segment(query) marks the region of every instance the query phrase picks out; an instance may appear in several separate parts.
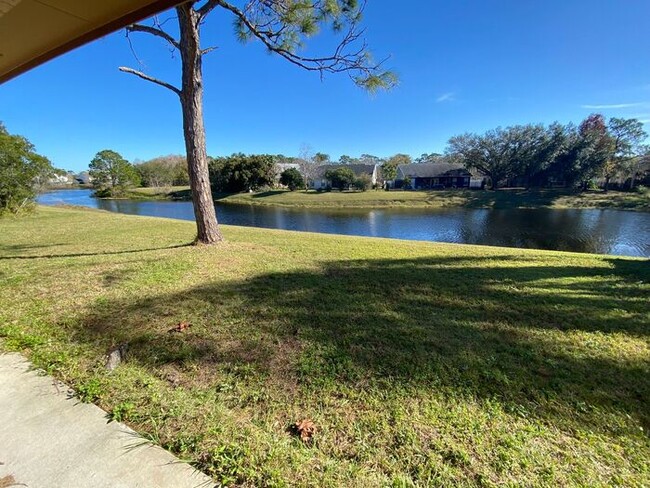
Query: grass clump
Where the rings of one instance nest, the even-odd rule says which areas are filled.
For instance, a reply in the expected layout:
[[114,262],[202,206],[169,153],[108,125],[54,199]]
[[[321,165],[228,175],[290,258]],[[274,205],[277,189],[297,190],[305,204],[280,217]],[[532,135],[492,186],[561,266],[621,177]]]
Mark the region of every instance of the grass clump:
[[[4,350],[18,350],[77,389],[82,398],[96,402],[118,419],[230,486],[472,486],[479,485],[644,486],[650,484],[650,305],[650,267],[647,260],[565,253],[372,239],[234,227],[224,227],[227,243],[214,247],[192,247],[194,223],[70,209],[42,208],[35,215],[0,222],[0,333]],[[129,344],[128,361],[109,374],[103,366],[106,353],[123,342]],[[307,418],[317,427],[309,443],[292,434],[292,426]],[[192,324],[181,332],[169,332],[183,322]]]

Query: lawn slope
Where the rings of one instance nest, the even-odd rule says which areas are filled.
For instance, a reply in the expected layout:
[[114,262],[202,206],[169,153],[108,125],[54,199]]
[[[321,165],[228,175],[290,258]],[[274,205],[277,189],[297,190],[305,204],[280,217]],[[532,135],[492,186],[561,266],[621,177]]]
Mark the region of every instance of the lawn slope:
[[[194,235],[193,223],[75,209],[43,208],[25,218],[0,220],[0,349],[21,351],[42,368],[74,386],[84,401],[92,401],[224,484],[242,486],[605,486],[648,486],[650,482],[650,262],[643,260],[578,254],[386,240],[231,227],[224,227],[227,243],[214,247],[189,247]],[[103,368],[105,353],[119,344],[128,344],[128,361],[110,374]],[[312,441],[305,443],[293,432],[292,424],[307,418],[317,426]],[[182,332],[172,331],[181,322],[192,324]]]

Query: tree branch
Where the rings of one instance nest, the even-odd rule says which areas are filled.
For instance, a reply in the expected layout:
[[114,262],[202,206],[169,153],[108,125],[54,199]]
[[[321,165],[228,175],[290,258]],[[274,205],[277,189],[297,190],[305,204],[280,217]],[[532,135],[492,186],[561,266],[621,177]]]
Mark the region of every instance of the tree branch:
[[245,25],[249,32],[259,39],[268,49],[282,56],[290,62],[307,70],[315,71],[319,69],[301,62],[289,53],[275,45],[270,41],[268,40],[268,36],[263,35],[249,19],[244,12],[235,6],[222,0],[211,0],[209,3],[217,4],[230,11]]
[[215,7],[219,5],[219,1],[217,0],[208,0],[203,6],[198,9],[196,9],[200,19],[202,19],[212,11]]
[[182,93],[180,89],[168,83],[158,79],[145,74],[141,72],[128,67],[119,67],[118,69],[123,72],[132,74],[146,80],[164,87],[174,92],[180,97]]
[[213,46],[202,49],[199,54],[203,55],[207,54],[213,51],[218,49],[218,47],[216,46]]
[[154,27],[148,26],[141,24],[133,24],[126,27],[127,32],[142,32],[150,34],[161,38],[165,40],[176,49],[180,49],[180,43],[170,35],[162,30]]
[[[364,30],[357,30],[359,15],[363,8],[362,6],[356,14],[349,17],[349,28],[332,55],[320,57],[307,57],[296,54],[293,48],[300,45],[292,37],[301,29],[298,25],[292,30],[282,18],[287,7],[283,3],[264,0],[253,0],[249,2],[244,11],[226,0],[211,0],[203,7],[217,5],[233,13],[241,27],[245,32],[242,36],[244,40],[250,36],[259,39],[269,51],[280,55],[291,63],[309,71],[319,72],[322,78],[324,73],[336,73],[347,72],[357,84],[371,86],[371,79],[386,86],[394,85],[392,72],[380,73],[379,69],[385,60],[378,63],[372,63],[368,55],[366,43],[361,40]],[[358,48],[349,49],[360,41]]]

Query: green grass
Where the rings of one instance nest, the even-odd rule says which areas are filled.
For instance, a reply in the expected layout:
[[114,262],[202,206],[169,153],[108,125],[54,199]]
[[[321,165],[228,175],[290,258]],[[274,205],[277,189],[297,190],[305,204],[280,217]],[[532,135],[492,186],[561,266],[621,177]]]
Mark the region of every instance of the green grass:
[[[216,199],[223,203],[232,203],[266,205],[290,207],[352,207],[367,208],[390,207],[429,207],[434,208],[447,207],[488,208],[611,208],[631,210],[650,211],[650,192],[623,192],[611,191],[606,193],[601,191],[575,192],[564,190],[527,190],[507,189],[498,191],[479,191],[461,190],[439,191],[406,191],[328,192],[300,191],[292,192],[281,190],[256,193],[226,194],[215,195]],[[189,189],[185,187],[174,187],[170,189],[139,188],[129,193],[130,197],[138,198],[173,199],[190,199]]]
[[127,190],[118,198],[127,199],[162,200],[192,200],[188,186],[171,186],[169,187],[155,187],[135,188]]
[[[74,386],[83,400],[95,402],[148,437],[191,462],[223,484],[245,486],[650,486],[650,268],[648,260],[553,252],[359,238],[224,226],[227,243],[214,247],[188,247],[194,236],[193,223],[75,209],[41,208],[33,216],[0,220],[0,348],[20,351],[45,370]],[[112,347],[128,342],[129,360],[111,374],[103,369],[104,356]],[[291,424],[311,418],[318,429],[311,443],[305,444],[292,433]],[[193,324],[184,333],[167,332],[182,320]]]

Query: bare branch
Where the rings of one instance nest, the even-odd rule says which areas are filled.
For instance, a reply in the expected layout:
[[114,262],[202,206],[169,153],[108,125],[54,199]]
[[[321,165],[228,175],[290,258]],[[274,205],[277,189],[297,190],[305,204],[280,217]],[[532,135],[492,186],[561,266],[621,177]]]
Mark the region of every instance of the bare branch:
[[213,46],[202,49],[199,54],[203,55],[207,54],[213,51],[218,49],[218,47],[216,46]]
[[180,43],[170,35],[162,30],[154,27],[148,26],[141,24],[132,24],[126,28],[127,32],[142,32],[150,34],[161,38],[165,40],[176,49],[180,49]]
[[162,21],[157,17],[159,16],[154,16],[154,25],[158,28],[162,30],[163,30],[163,26],[168,22],[173,20],[177,20],[177,16],[173,16],[169,17]]
[[145,65],[142,61],[138,56],[132,43],[128,32],[127,30],[125,36],[129,45],[130,50],[139,66],[144,69]]
[[142,72],[133,69],[128,67],[119,67],[118,69],[123,72],[132,74],[146,80],[164,87],[174,92],[180,97],[182,93],[180,89],[168,83],[158,79],[150,76]]
[[204,5],[197,10],[198,15],[201,20],[212,11],[215,7],[219,5],[219,4],[218,0],[208,0]]

